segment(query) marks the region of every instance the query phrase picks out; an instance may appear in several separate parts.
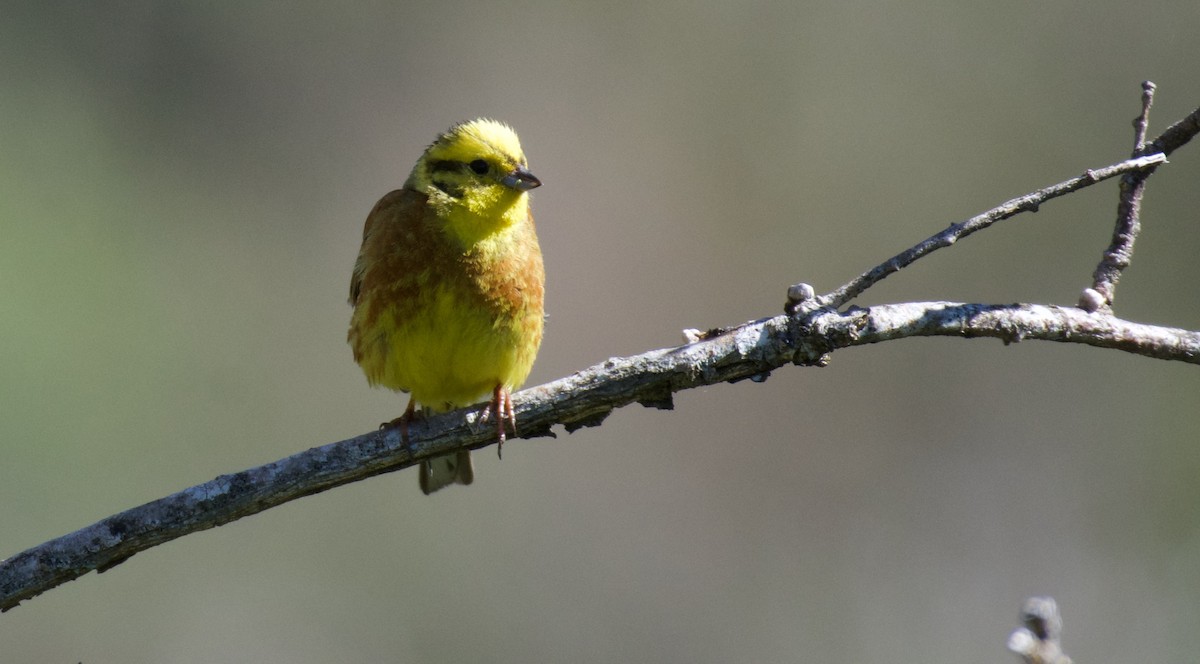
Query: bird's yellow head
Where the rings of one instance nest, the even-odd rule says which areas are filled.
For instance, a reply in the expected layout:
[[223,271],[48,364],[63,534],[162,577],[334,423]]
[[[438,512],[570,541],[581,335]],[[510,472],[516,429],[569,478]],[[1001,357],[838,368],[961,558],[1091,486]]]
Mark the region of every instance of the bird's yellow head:
[[528,191],[542,184],[529,170],[516,133],[505,124],[490,119],[477,119],[457,124],[439,136],[427,149],[410,174],[405,186],[426,194],[432,207],[440,218],[467,244],[472,244],[484,236],[525,220],[528,215]]

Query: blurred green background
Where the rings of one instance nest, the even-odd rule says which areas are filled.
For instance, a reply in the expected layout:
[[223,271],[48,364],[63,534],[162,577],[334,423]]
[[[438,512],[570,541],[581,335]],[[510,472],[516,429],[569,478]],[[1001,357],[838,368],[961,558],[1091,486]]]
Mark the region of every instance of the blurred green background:
[[[788,284],[807,280],[823,293],[920,239],[1009,198],[1128,156],[1142,79],[1159,83],[1151,135],[1200,105],[1195,69],[1200,3],[1177,2],[879,3],[305,3],[6,3],[0,15],[0,557],[188,486],[368,430],[401,412],[403,397],[369,388],[345,344],[347,283],[366,214],[379,196],[400,184],[425,145],[453,122],[486,114],[513,124],[544,187],[533,195],[548,275],[546,342],[529,383],[539,384],[608,358],[679,343],[679,329],[733,324],[780,311]],[[412,470],[358,483],[155,548],[102,575],[89,574],[0,616],[3,662],[509,662],[1014,661],[1003,645],[1026,595],[1053,594],[1063,607],[1067,650],[1078,661],[1192,661],[1200,645],[1200,371],[1195,367],[1077,346],[931,338],[837,352],[828,368],[781,369],[765,384],[724,385],[678,394],[674,413],[627,407],[598,428],[476,455],[477,485],[423,498]],[[1010,221],[888,279],[859,303],[934,300],[1074,304],[1110,235],[1117,193],[1110,182]],[[1200,329],[1200,144],[1190,144],[1151,180],[1134,264],[1119,286],[1117,313],[1134,320]]]

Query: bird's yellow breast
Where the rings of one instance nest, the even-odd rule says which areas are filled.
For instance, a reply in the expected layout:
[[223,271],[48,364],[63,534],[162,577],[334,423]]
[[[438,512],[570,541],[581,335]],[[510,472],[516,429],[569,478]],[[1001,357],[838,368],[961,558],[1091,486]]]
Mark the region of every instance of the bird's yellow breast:
[[371,383],[411,393],[418,403],[438,411],[480,402],[499,384],[511,389],[521,386],[530,372],[542,332],[541,308],[515,312],[494,320],[472,294],[450,287],[433,286],[414,306],[385,306],[374,325],[365,332],[369,342],[363,346],[359,362]]
[[532,219],[525,204],[510,219],[498,220],[491,233],[471,232],[474,242],[464,243],[457,225],[431,205],[425,194],[400,189],[381,200],[369,218],[352,294],[355,305],[348,339],[369,383],[407,392],[422,406],[439,411],[480,402],[498,385],[513,390],[525,382],[533,364],[543,333],[543,267]]

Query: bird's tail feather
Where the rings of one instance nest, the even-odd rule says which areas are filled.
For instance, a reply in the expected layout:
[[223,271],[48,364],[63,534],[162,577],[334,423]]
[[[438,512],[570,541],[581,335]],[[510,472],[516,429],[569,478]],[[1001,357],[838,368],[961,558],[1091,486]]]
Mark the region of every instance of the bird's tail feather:
[[420,466],[420,488],[427,495],[452,484],[470,485],[473,481],[474,477],[473,465],[469,451],[461,451],[454,454],[436,457],[422,462]]

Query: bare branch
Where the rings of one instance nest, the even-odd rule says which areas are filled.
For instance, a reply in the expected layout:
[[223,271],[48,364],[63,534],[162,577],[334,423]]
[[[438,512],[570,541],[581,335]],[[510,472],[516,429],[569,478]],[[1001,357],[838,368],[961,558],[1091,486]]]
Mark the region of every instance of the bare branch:
[[[915,336],[992,337],[1008,343],[1031,339],[1087,344],[1157,358],[1200,364],[1200,332],[1138,324],[1102,314],[1088,314],[1079,309],[1036,305],[985,305],[931,302],[853,308],[843,313],[824,308],[803,317],[782,315],[696,335],[696,342],[626,358],[614,358],[573,375],[517,394],[516,411],[523,438],[552,435],[551,427],[562,424],[569,431],[601,423],[613,409],[634,403],[670,410],[675,391],[750,378],[762,382],[773,370],[789,364],[824,365],[833,350]],[[395,430],[375,432],[301,452],[278,461],[213,480],[113,516],[0,562],[0,610],[6,610],[47,590],[94,570],[105,571],[139,552],[190,533],[207,529],[331,488],[414,465],[421,460],[466,448],[478,449],[495,443],[491,427],[476,427],[477,411],[464,409],[413,423],[410,444],[406,447]]]
[[994,208],[962,222],[953,224],[943,231],[906,250],[819,299],[819,306],[841,307],[881,280],[938,249],[951,246],[962,238],[1022,212],[1036,212],[1043,203],[1116,176],[1136,172],[1144,172],[1166,162],[1165,155],[1156,154],[1131,159],[1098,169],[1090,169],[1081,175],[1008,201]]

